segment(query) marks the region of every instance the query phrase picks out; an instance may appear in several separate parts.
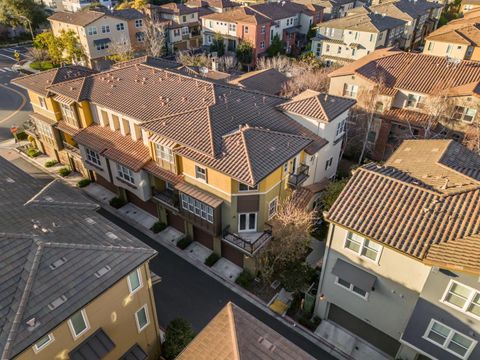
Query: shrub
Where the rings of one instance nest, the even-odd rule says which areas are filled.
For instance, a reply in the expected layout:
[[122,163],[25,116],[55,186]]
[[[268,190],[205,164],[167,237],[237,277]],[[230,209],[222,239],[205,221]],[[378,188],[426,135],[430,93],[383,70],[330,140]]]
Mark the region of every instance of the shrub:
[[154,233],[158,233],[164,230],[167,226],[165,223],[161,222],[157,222],[153,224],[153,226],[149,229]]
[[195,335],[190,324],[186,320],[180,319],[173,319],[168,325],[165,332],[165,340],[163,344],[162,355],[168,360],[173,360],[193,339]]
[[312,318],[307,314],[303,314],[298,320],[299,323],[307,328],[312,331],[315,331],[316,329],[319,325],[321,321],[321,320],[319,317],[315,316]]
[[34,148],[29,148],[26,153],[27,153],[28,156],[33,158],[39,156],[40,154],[38,150]]
[[30,66],[32,69],[41,71],[45,70],[49,70],[55,67],[59,67],[51,63],[50,61],[33,61],[30,65]]
[[91,182],[91,180],[87,178],[83,178],[85,179],[81,179],[77,184],[78,187],[81,188],[88,186]]
[[247,270],[243,270],[242,272],[235,281],[237,284],[248,290],[249,289],[251,288],[254,280],[254,275],[252,274]]
[[66,177],[67,176],[71,173],[71,169],[70,169],[67,167],[63,167],[58,170],[58,174],[62,177]]
[[16,136],[17,140],[21,141],[23,140],[27,140],[28,136],[25,132],[26,131],[20,131],[16,133]]
[[126,203],[127,202],[123,199],[119,197],[115,197],[111,199],[109,203],[111,206],[117,209],[118,209],[125,205]]
[[187,235],[181,239],[177,242],[177,247],[183,250],[187,248],[192,242],[191,237]]
[[212,253],[206,258],[205,263],[208,267],[212,267],[220,258],[216,253]]
[[55,160],[49,160],[51,161],[47,161],[45,164],[45,167],[49,168],[55,166],[58,162]]

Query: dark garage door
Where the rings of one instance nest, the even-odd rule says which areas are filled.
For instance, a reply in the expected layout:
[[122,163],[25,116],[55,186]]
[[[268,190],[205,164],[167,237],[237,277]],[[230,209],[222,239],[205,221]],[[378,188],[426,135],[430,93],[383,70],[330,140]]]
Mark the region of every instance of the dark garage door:
[[334,304],[330,304],[328,319],[336,323],[358,336],[362,338],[384,352],[394,357],[397,353],[400,346],[399,342],[393,338],[382,332],[360,319],[352,315]]
[[201,229],[197,227],[193,227],[193,240],[196,241],[210,249],[213,250],[213,236],[209,234]]
[[156,204],[152,201],[150,200],[145,202],[134,194],[127,190],[126,192],[127,196],[127,200],[140,208],[156,217],[158,217],[157,208]]
[[222,241],[221,248],[221,256],[232,262],[237,265],[243,268],[243,260],[244,256],[242,252],[239,250],[229,245],[225,242]]
[[115,185],[111,183],[106,179],[100,175],[96,173],[95,174],[95,181],[100,185],[115,193],[116,194],[118,194],[118,189]]
[[167,219],[168,225],[182,232],[183,233],[185,233],[185,226],[184,219],[178,215],[176,215],[172,212],[167,210]]

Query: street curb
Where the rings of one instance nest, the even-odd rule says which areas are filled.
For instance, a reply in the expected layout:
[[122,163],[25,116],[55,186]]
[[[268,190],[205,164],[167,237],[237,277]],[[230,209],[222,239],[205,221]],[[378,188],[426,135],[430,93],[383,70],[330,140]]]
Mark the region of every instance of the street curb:
[[[353,358],[325,340],[312,334],[311,332],[303,328],[303,326],[297,323],[292,320],[290,321],[274,312],[267,307],[265,303],[255,296],[245,290],[240,286],[225,279],[220,276],[204,264],[197,260],[185,255],[184,251],[175,246],[171,243],[155,239],[150,230],[143,227],[143,226],[118,212],[117,210],[109,205],[101,203],[89,194],[83,189],[77,188],[86,196],[98,204],[100,208],[108,212],[112,215],[120,219],[137,230],[159,245],[171,251],[198,269],[221,283],[232,291],[236,293],[267,314],[273,317],[311,342],[316,345],[324,351],[336,357],[341,360],[353,360]],[[25,154],[17,148],[14,148],[22,157],[39,169],[57,179],[62,180],[66,185],[74,187],[63,178],[54,172],[50,172]]]

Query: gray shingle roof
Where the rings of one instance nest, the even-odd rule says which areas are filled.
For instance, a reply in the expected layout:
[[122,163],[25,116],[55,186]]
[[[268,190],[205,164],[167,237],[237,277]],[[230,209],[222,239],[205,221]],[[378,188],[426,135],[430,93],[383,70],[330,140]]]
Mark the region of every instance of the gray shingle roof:
[[[156,252],[95,212],[96,205],[75,189],[70,188],[56,180],[45,187],[38,181],[0,157],[0,264],[0,352],[2,360],[14,357],[154,255]],[[49,309],[49,303],[62,296],[68,300],[53,310]],[[112,269],[98,279],[94,273],[107,265]],[[52,264],[62,258],[66,260],[65,264],[52,269]],[[29,326],[26,322],[35,319],[35,326]]]

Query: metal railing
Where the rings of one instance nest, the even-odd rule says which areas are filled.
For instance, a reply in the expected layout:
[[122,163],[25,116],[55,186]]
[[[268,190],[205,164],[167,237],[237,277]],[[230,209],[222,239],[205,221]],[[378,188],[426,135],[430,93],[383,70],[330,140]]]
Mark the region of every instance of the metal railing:
[[63,145],[64,149],[68,151],[76,154],[77,155],[81,155],[79,148],[76,147],[70,144],[65,141],[63,141]]
[[248,240],[241,237],[241,235],[230,232],[230,226],[227,226],[223,231],[222,236],[223,240],[239,248],[243,251],[249,255],[253,255],[256,251],[265,245],[272,237],[272,228],[270,224],[265,224],[265,228],[263,232],[254,240]]
[[173,191],[169,190],[165,190],[163,191],[155,191],[153,197],[153,199],[169,207],[173,208],[177,210],[179,209],[179,201],[178,194],[177,194]]
[[290,173],[288,180],[289,185],[296,187],[301,185],[309,176],[308,172],[310,167],[304,164],[301,164],[295,173]]

